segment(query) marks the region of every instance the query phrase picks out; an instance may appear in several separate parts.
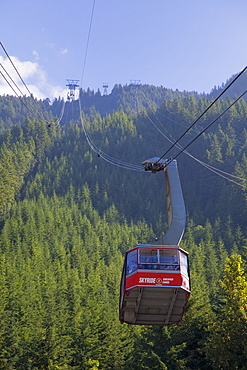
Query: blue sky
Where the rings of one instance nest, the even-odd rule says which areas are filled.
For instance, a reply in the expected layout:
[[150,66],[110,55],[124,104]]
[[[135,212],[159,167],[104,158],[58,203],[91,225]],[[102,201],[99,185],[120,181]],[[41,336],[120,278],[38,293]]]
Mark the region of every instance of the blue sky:
[[[100,0],[96,0],[88,50],[83,78],[82,74],[91,15],[94,0],[0,0],[1,21],[0,26],[0,39],[32,92],[40,98],[66,97],[66,79],[78,79],[81,87],[103,91],[103,83],[109,83],[108,93],[117,84],[129,84],[131,80],[140,80],[142,84],[148,84],[186,91],[209,92],[213,87],[220,85],[234,74],[242,70],[247,63],[247,49],[246,45],[247,33],[247,0]],[[15,79],[14,73],[3,51],[0,49],[0,61]],[[0,94],[12,93],[0,75]]]

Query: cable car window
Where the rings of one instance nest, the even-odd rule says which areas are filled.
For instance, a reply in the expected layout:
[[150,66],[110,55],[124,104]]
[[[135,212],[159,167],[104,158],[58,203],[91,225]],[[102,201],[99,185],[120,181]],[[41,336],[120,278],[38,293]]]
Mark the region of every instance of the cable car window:
[[179,266],[178,251],[176,250],[160,250],[160,269],[171,270],[179,270]]
[[183,275],[188,276],[188,257],[185,253],[181,252],[180,253],[180,258],[181,272]]
[[157,269],[158,267],[158,251],[155,249],[139,249],[139,268],[153,269]]
[[127,272],[125,273],[129,274],[136,270],[137,268],[137,250],[136,250],[129,252],[127,255]]

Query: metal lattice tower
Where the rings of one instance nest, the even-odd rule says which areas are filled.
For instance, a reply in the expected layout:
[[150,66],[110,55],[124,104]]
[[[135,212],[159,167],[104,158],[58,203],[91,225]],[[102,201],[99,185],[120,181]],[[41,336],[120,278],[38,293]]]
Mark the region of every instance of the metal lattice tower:
[[68,100],[72,100],[72,102],[75,98],[75,91],[78,86],[79,88],[78,82],[80,81],[78,80],[66,79],[67,83],[66,85],[69,89],[69,91],[67,97]]
[[107,89],[109,86],[109,84],[107,83],[103,83],[103,87],[104,91],[103,89],[103,95],[107,95]]
[[139,86],[141,84],[141,80],[130,80],[130,86]]

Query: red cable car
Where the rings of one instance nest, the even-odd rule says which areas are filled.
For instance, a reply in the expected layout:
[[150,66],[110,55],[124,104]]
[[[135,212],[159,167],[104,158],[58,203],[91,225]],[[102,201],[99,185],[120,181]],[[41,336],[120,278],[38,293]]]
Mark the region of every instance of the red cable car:
[[165,170],[168,223],[169,228],[166,234],[159,240],[151,244],[141,244],[126,252],[120,289],[120,297],[119,318],[122,323],[145,325],[166,325],[177,324],[181,321],[187,301],[190,295],[190,285],[189,272],[188,253],[179,247],[179,244],[183,234],[185,225],[185,208],[178,174],[176,161],[173,161],[166,166],[166,161],[159,161],[157,166],[157,158],[153,158],[143,163],[147,168],[153,172],[161,170]]
[[178,323],[181,319],[190,294],[188,255],[185,251],[175,246],[163,247],[165,246],[137,245],[136,247],[126,252],[122,278],[120,308],[120,321],[131,324],[150,325],[169,325]]

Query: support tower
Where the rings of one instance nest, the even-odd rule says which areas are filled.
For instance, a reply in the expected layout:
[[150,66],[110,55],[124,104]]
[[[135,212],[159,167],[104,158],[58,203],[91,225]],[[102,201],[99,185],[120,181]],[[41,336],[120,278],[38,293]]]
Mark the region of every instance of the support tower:
[[109,84],[107,83],[103,83],[103,87],[104,91],[103,89],[103,95],[107,95],[107,90],[109,86]]
[[66,85],[69,89],[68,96],[67,94],[67,99],[72,101],[75,99],[75,91],[78,86],[79,88],[78,82],[80,81],[78,80],[67,79],[67,83]]

